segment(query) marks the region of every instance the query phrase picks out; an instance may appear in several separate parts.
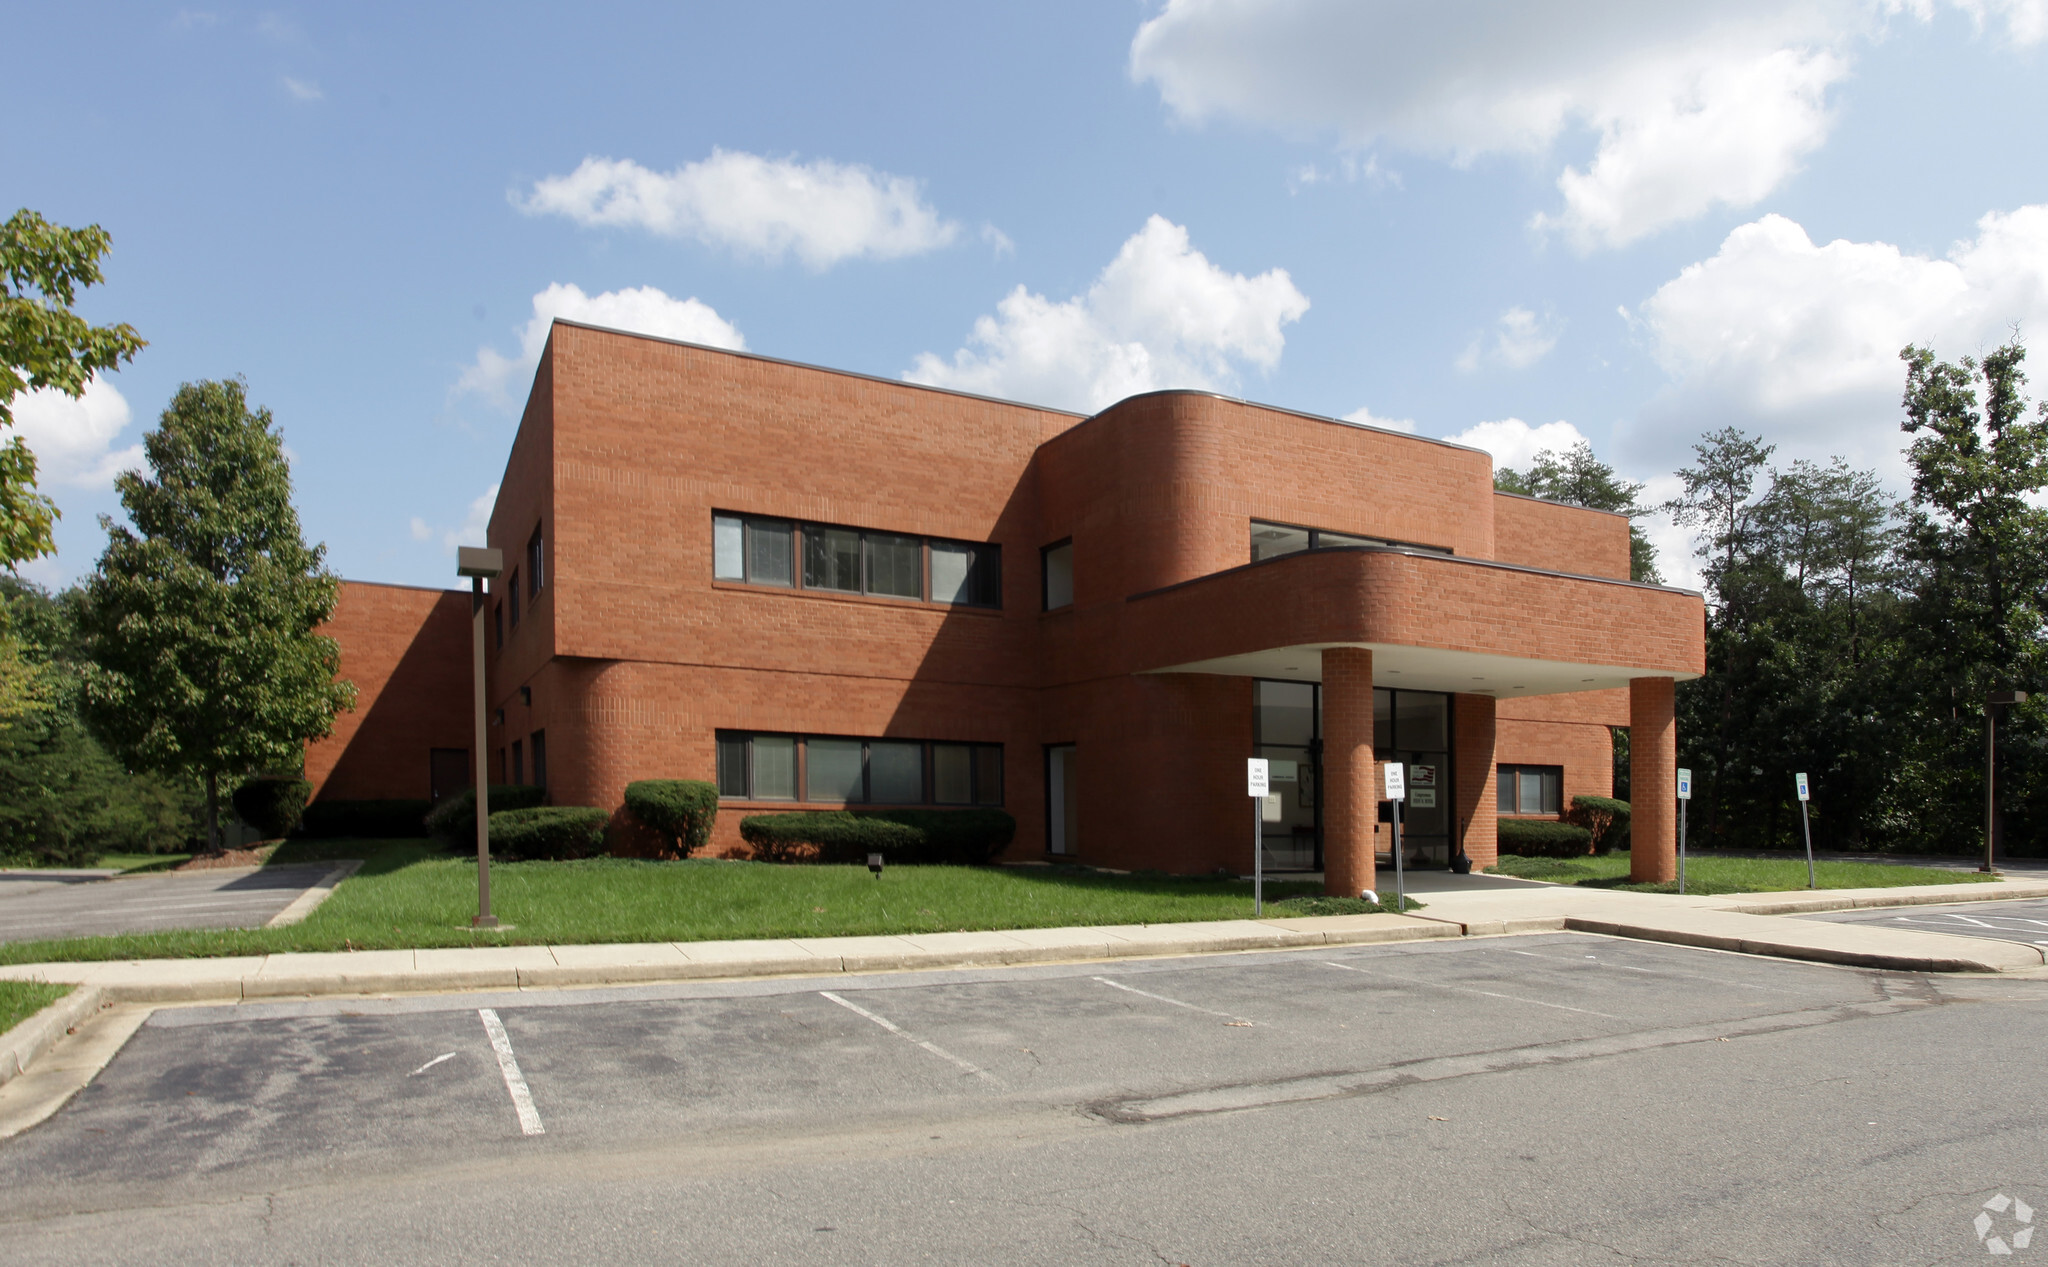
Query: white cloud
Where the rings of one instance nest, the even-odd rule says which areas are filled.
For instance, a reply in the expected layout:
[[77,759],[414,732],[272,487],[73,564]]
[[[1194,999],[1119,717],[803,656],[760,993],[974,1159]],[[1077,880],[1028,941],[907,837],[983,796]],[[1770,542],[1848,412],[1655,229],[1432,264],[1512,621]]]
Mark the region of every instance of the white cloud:
[[555,283],[532,297],[534,315],[521,330],[519,353],[511,358],[488,346],[479,348],[475,361],[463,371],[451,394],[475,393],[501,406],[515,405],[510,388],[534,371],[554,319],[558,317],[599,326],[743,351],[746,340],[733,325],[695,297],[679,300],[652,286],[612,291],[590,296],[573,284]]
[[316,83],[287,76],[282,76],[280,81],[288,93],[294,100],[305,102],[317,101],[324,98],[324,94]]
[[1897,475],[1904,438],[1897,429],[1904,372],[1896,354],[1908,343],[1930,345],[1945,359],[1982,352],[2003,341],[2015,321],[2030,329],[2048,328],[2048,203],[1982,217],[1975,237],[1957,243],[1942,259],[1912,254],[1888,243],[1839,240],[1817,246],[1799,224],[1778,215],[1767,216],[1731,231],[1714,257],[1687,267],[1640,306],[1638,319],[1672,385],[1624,440],[1637,452],[1679,453],[1701,430],[1731,424],[1762,433],[1791,456],[1841,457]]
[[[1453,5],[1421,0],[1170,0],[1133,38],[1129,70],[1186,120],[1235,117],[1297,133],[1333,135],[1341,147],[1356,149],[1380,141],[1464,163],[1492,153],[1547,157],[1567,132],[1584,129],[1598,140],[1591,163],[1559,172],[1562,209],[1534,220],[1582,250],[1624,244],[1719,205],[1748,207],[1777,187],[1825,139],[1831,124],[1826,93],[1850,72],[1853,57],[1897,11],[1930,17],[1933,0],[1726,0],[1713,4],[1643,3],[1639,0],[1483,0]],[[2048,4],[2041,0],[1950,0],[1969,11],[2002,18],[2010,42],[2024,45],[2048,36]]]
[[776,261],[791,253],[815,270],[852,258],[889,259],[925,253],[951,244],[961,231],[924,201],[918,181],[823,159],[804,162],[715,149],[710,157],[662,174],[628,160],[589,157],[571,174],[541,179],[518,205],[527,213],[563,215],[587,226],[632,226],[666,237],[688,238],[741,255]]
[[143,468],[146,459],[139,443],[117,450],[112,447],[131,422],[131,407],[119,391],[102,377],[90,380],[82,397],[75,399],[49,388],[24,393],[14,401],[15,428],[37,459],[39,485],[90,488],[106,488],[120,471]]
[[1452,442],[1482,449],[1493,455],[1495,467],[1527,468],[1538,453],[1546,451],[1565,452],[1588,440],[1576,427],[1566,421],[1561,420],[1532,427],[1521,419],[1512,417],[1497,421],[1486,421],[1444,438]]
[[1342,417],[1341,421],[1364,426],[1413,434],[1417,432],[1417,423],[1412,419],[1395,419],[1380,417],[1373,414],[1369,407],[1361,407]]
[[434,541],[438,536],[442,551],[452,554],[461,546],[482,546],[487,540],[489,520],[498,496],[500,485],[495,483],[470,503],[461,526],[444,530],[437,528],[422,517],[414,516],[409,521],[409,533],[414,541],[424,543]]
[[1456,361],[1456,368],[1469,373],[1486,365],[1518,370],[1532,366],[1550,352],[1561,337],[1563,322],[1551,315],[1539,316],[1526,308],[1512,307],[1504,312],[1498,320],[1489,346],[1485,335],[1475,337]]
[[1085,294],[1056,304],[1020,285],[999,303],[996,315],[978,318],[968,343],[948,361],[930,353],[921,354],[905,377],[911,381],[1083,411],[1095,411],[1133,394],[1164,388],[1221,388],[1234,386],[1240,362],[1270,370],[1278,362],[1286,340],[1282,327],[1300,318],[1310,303],[1278,267],[1253,277],[1225,272],[1191,247],[1186,229],[1154,215],[1122,247]]

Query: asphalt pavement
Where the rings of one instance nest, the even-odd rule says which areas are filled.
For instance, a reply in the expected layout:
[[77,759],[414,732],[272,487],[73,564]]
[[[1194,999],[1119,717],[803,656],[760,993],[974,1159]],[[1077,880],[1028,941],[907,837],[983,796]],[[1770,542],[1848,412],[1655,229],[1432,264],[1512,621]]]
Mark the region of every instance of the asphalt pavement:
[[2048,946],[2048,901],[1964,902],[1948,906],[1922,906],[1899,909],[1867,909],[1809,914],[1800,918],[1837,923],[1851,923],[2017,942],[2037,946]]
[[133,933],[180,929],[245,928],[262,926],[334,869],[332,863],[266,868],[231,868],[82,880],[88,873],[67,873],[62,880],[22,870],[0,873],[0,942]]
[[1175,959],[555,991],[260,1003],[157,1010],[93,1084],[48,1122],[0,1145],[0,1262],[980,1262],[1223,1263],[1964,1262],[2011,1241],[2048,1202],[2048,1115],[2029,1088],[2048,1029],[2048,982],[1882,973],[1571,933]]

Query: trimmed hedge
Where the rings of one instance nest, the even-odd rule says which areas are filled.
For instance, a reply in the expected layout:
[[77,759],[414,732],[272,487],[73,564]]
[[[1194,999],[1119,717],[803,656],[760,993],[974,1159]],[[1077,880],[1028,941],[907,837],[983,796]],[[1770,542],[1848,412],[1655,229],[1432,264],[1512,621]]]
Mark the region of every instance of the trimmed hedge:
[[425,799],[362,799],[358,800],[317,800],[306,806],[299,827],[299,834],[310,837],[406,838],[425,835],[425,819],[433,804]]
[[716,785],[710,782],[687,780],[639,780],[628,784],[624,793],[624,806],[644,824],[677,840],[684,855],[709,843],[717,812],[718,792]]
[[490,845],[493,856],[509,860],[561,860],[587,858],[602,853],[609,813],[601,809],[585,807],[532,807],[493,812],[489,817]]
[[868,852],[882,852],[889,863],[984,865],[1013,840],[1017,822],[1005,811],[986,809],[947,810],[830,811],[759,814],[742,819],[740,830],[757,860],[779,862],[863,863]]
[[1631,808],[1628,802],[1606,797],[1588,796],[1573,796],[1571,810],[1566,816],[1566,821],[1588,828],[1592,835],[1592,852],[1606,854],[1628,842],[1631,822]]
[[[425,816],[424,824],[430,836],[443,842],[456,845],[473,844],[476,824],[474,788],[447,798]],[[492,785],[487,789],[493,818],[498,811],[540,807],[545,796],[545,789],[539,786],[523,785]]]
[[1497,825],[1498,847],[1501,853],[1532,857],[1568,857],[1586,855],[1591,850],[1592,834],[1585,826],[1549,819],[1500,818]]
[[231,801],[235,811],[245,823],[259,832],[263,839],[278,839],[289,835],[298,827],[313,787],[308,781],[295,775],[256,775],[247,779],[232,792]]

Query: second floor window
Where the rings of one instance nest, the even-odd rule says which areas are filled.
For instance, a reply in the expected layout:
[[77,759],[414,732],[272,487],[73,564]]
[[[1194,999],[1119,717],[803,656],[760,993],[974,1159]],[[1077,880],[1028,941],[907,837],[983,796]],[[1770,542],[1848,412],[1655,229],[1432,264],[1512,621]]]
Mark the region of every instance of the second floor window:
[[544,557],[544,544],[541,527],[537,525],[527,544],[526,553],[526,564],[528,580],[528,596],[538,595],[545,586]]
[[1045,548],[1042,552],[1043,597],[1043,610],[1050,611],[1071,605],[1074,599],[1073,582],[1073,546],[1070,539]]
[[1251,560],[1256,562],[1302,551],[1366,546],[1395,547],[1421,550],[1448,555],[1454,552],[1445,548],[1254,520],[1250,524]]
[[989,543],[963,542],[871,530],[720,513],[713,516],[714,579],[825,592],[872,595],[953,605],[999,608],[1001,604],[1000,547]]

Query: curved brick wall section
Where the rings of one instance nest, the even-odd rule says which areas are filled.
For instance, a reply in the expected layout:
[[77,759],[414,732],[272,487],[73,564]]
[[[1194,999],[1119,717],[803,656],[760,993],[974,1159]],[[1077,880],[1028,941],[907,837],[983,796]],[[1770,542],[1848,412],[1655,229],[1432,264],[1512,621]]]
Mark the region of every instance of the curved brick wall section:
[[1704,634],[1699,597],[1682,592],[1469,564],[1450,559],[1390,551],[1350,550],[1293,555],[1130,601],[1123,639],[1125,671],[1141,671],[1286,645],[1343,642],[1394,643],[1563,662],[1631,667],[1648,672],[1696,674],[1704,670]]

